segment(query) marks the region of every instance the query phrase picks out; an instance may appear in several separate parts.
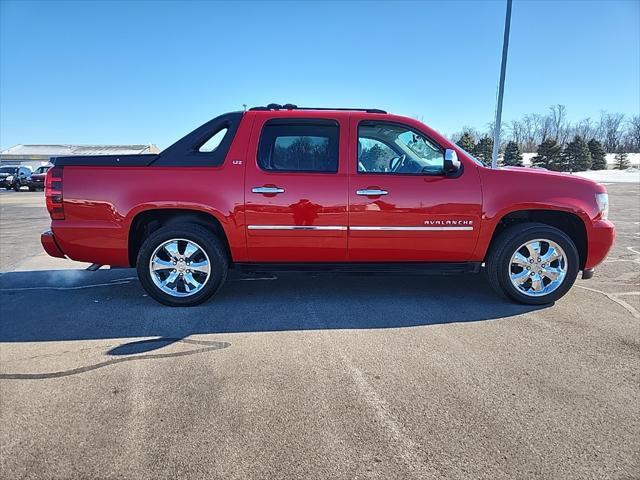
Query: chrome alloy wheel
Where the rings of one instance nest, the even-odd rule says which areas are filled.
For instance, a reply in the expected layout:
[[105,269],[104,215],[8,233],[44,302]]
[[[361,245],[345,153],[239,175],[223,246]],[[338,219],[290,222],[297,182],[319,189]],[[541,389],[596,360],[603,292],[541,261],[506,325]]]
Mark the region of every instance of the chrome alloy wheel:
[[151,256],[149,264],[150,275],[154,284],[166,294],[176,297],[185,297],[193,295],[202,290],[209,279],[211,266],[209,258],[203,248],[193,241],[181,238],[168,240],[157,247]]
[[509,274],[512,285],[520,292],[527,296],[536,297],[547,295],[553,292],[562,285],[567,273],[567,258],[562,248],[555,242],[545,239],[535,239],[527,242],[519,247],[511,258],[509,266]]

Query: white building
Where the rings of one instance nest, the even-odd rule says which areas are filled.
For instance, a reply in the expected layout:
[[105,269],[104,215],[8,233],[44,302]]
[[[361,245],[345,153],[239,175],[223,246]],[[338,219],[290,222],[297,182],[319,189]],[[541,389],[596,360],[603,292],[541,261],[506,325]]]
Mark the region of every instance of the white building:
[[159,149],[154,144],[128,145],[24,145],[20,144],[0,152],[0,165],[24,165],[29,166],[34,169],[41,165],[48,163],[51,157],[63,156],[86,155],[118,155],[159,153]]

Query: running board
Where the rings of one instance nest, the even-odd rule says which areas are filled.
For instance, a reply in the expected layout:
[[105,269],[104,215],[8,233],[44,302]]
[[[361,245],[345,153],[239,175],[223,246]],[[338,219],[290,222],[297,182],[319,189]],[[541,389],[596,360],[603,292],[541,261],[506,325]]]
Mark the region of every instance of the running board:
[[318,273],[324,272],[331,273],[364,274],[391,275],[452,275],[470,273],[479,273],[481,268],[481,262],[413,262],[391,263],[354,263],[235,263],[232,267],[247,273],[267,272],[304,271]]

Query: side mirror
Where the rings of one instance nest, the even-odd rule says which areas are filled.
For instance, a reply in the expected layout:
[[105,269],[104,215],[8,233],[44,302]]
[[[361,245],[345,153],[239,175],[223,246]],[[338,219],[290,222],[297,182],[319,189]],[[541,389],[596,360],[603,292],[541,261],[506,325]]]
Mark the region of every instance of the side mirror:
[[461,164],[458,158],[456,151],[452,149],[446,149],[444,156],[444,170],[445,174],[452,174],[456,173],[460,170]]

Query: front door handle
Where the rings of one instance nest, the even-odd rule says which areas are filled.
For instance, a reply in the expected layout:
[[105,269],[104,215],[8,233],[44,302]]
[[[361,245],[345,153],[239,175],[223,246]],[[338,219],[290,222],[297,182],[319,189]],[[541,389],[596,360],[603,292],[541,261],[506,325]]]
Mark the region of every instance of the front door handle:
[[356,191],[357,196],[358,195],[365,196],[375,196],[388,195],[388,191],[379,189],[362,189]]
[[252,188],[252,192],[254,193],[261,194],[274,194],[283,193],[286,191],[282,188],[276,187],[269,187],[264,186],[260,187],[256,187]]

